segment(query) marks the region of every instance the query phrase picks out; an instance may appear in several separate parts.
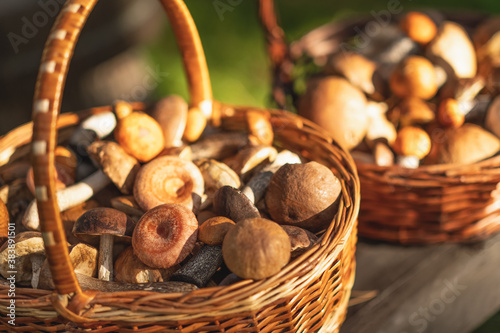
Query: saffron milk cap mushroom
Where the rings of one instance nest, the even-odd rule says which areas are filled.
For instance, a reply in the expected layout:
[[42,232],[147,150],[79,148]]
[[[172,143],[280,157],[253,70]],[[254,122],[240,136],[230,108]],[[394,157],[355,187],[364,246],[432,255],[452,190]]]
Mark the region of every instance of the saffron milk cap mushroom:
[[188,256],[195,246],[198,234],[198,222],[193,212],[184,206],[177,204],[164,204],[147,211],[138,222],[134,231],[132,238],[132,245],[136,256],[145,264],[154,268],[168,268],[180,263]]
[[191,162],[172,156],[162,156],[150,162],[142,167],[136,177],[134,188],[134,198],[143,210],[147,211],[157,206],[167,203],[174,203],[183,205],[189,209],[196,211],[200,208],[201,199],[204,194],[204,180],[200,171],[196,165]]

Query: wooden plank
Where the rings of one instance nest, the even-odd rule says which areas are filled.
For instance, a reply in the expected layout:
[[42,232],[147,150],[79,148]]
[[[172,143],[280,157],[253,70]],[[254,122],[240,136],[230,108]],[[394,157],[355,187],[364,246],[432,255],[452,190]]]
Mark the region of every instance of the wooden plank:
[[379,295],[370,301],[350,308],[346,320],[340,333],[469,333],[481,324],[500,309],[500,234],[483,243],[471,245],[450,244],[416,247],[407,247],[360,241],[358,245],[356,281],[353,290],[377,290]]

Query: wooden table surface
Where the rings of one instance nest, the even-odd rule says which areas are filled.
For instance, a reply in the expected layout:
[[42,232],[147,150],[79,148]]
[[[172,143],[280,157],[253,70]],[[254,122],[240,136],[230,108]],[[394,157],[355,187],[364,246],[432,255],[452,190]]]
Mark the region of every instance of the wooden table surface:
[[353,290],[360,291],[377,290],[377,296],[369,301],[349,308],[348,316],[340,333],[470,333],[500,309],[500,234],[482,243],[467,245],[451,244],[414,247],[406,247],[360,240],[358,244],[356,281]]

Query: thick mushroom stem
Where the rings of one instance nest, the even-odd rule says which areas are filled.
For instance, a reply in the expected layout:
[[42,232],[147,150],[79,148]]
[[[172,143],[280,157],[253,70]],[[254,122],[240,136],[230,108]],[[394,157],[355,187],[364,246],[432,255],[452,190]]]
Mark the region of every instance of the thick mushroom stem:
[[[56,193],[57,203],[60,210],[61,211],[74,207],[90,199],[93,195],[101,190],[109,184],[111,183],[109,179],[102,171],[98,171],[76,184],[66,188]],[[27,209],[23,218],[22,222],[25,227],[30,230],[40,230],[40,223],[36,200],[33,200]]]
[[80,156],[87,156],[87,147],[97,138],[101,139],[111,134],[115,128],[117,123],[115,115],[111,112],[106,112],[104,113],[92,116],[83,121],[77,130],[75,131],[70,139],[70,145]]
[[420,163],[420,159],[416,156],[398,156],[397,160],[397,164],[400,166],[411,169],[415,169],[419,167]]
[[43,263],[44,263],[45,259],[45,255],[34,255],[31,257],[32,271],[32,275],[31,284],[32,288],[37,289],[40,281],[40,275]]
[[277,155],[275,160],[270,164],[266,166],[263,170],[251,178],[244,188],[242,189],[242,193],[245,195],[254,203],[258,202],[264,195],[270,182],[272,177],[277,170],[282,166],[286,164],[300,164],[301,160],[299,156],[287,150],[281,152]]
[[98,276],[99,280],[108,281],[112,281],[113,277],[113,235],[106,235],[100,235],[100,243],[98,265]]

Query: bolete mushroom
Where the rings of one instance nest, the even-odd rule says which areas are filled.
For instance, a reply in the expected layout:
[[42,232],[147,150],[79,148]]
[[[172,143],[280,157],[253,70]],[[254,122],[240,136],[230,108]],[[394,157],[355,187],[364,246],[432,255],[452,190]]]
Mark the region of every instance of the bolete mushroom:
[[436,73],[434,67],[430,61],[424,57],[411,55],[398,64],[391,75],[389,82],[390,88],[393,93],[402,98],[413,96],[426,100],[431,98],[437,93],[437,86]]
[[204,194],[204,182],[203,177],[199,169],[191,162],[172,156],[162,156],[143,166],[140,170],[136,177],[134,188],[134,198],[143,210],[147,211],[153,208],[166,203],[173,203],[180,204],[194,211],[198,210],[201,203],[201,199]]
[[221,216],[214,216],[216,217],[210,218],[202,223],[199,228],[198,237],[199,240],[208,245],[221,245],[226,234],[235,224],[235,222],[225,217]]
[[141,162],[148,162],[158,155],[164,148],[164,139],[162,130],[159,124],[153,118],[142,112],[137,111],[133,111],[132,106],[125,102],[119,102],[115,103],[115,112],[118,119],[118,123],[114,132],[115,139],[126,152]]
[[205,190],[206,199],[202,203],[200,209],[203,209],[212,204],[214,194],[221,186],[231,186],[237,188],[241,186],[240,178],[235,171],[225,164],[212,159],[204,159],[196,162],[197,165],[203,177]]
[[476,52],[469,37],[463,27],[456,23],[450,21],[446,21],[441,24],[435,37],[429,44],[427,48],[427,56],[434,62],[440,65],[448,71],[450,75],[454,75],[458,79],[468,78],[472,78],[476,75],[477,65]]
[[446,127],[450,127],[455,128],[462,126],[465,121],[465,116],[463,112],[461,112],[459,104],[457,100],[451,98],[447,98],[441,100],[438,107],[438,117],[440,124]]
[[182,97],[175,95],[171,95],[157,102],[152,112],[152,116],[158,123],[162,129],[165,143],[165,148],[178,147],[182,146],[183,142],[182,141],[183,134],[186,126],[188,110],[188,105]]
[[287,225],[280,225],[289,237],[291,244],[291,257],[293,258],[298,256],[305,252],[310,248],[318,241],[318,237],[310,231],[295,226]]
[[445,140],[437,147],[437,163],[448,164],[458,164],[458,165],[475,163],[495,155],[500,150],[500,140],[494,135],[480,127],[470,123],[466,123],[461,127],[454,129],[447,129],[444,135]]
[[[88,200],[96,193],[100,191],[110,183],[110,179],[101,171],[97,171],[92,175],[73,185],[56,192],[56,197],[58,206],[61,211],[74,207]],[[22,223],[27,229],[34,230],[39,230],[40,227],[40,223],[36,201],[34,199],[26,210],[26,211],[23,217]],[[36,196],[42,198],[47,197],[46,188],[35,188]]]
[[[98,253],[97,249],[91,246],[84,243],[79,243],[72,247],[69,254],[70,261],[76,273],[91,277],[95,277],[97,270],[97,261]],[[55,287],[53,282],[52,277],[47,260],[45,260],[41,269],[40,278],[39,288],[44,289],[54,289]]]
[[421,159],[428,155],[431,149],[431,140],[428,134],[420,128],[411,126],[401,128],[396,139],[392,147],[399,156],[398,161],[398,165],[408,168],[418,168]]
[[133,247],[130,246],[123,251],[122,252],[116,261],[114,266],[115,276],[115,282],[132,283],[144,283],[168,281],[169,277],[179,268],[175,266],[165,269],[152,268],[143,263],[134,253]]
[[184,206],[177,204],[165,204],[156,207],[146,212],[138,222],[134,231],[132,239],[132,245],[136,256],[144,263],[149,266],[156,268],[168,268],[178,264],[186,258],[194,247],[197,239],[198,231],[198,222],[193,212]]
[[333,221],[338,205],[338,199],[341,192],[341,186],[340,182],[330,169],[325,166],[313,161],[305,164],[287,164],[281,167],[273,176],[269,185],[265,198],[268,211],[273,220],[281,224],[285,224],[292,225],[307,229],[314,232],[319,231],[327,227]]
[[261,218],[254,218],[241,221],[228,231],[223,241],[222,252],[225,264],[235,274],[241,278],[259,280],[269,277],[279,272],[290,260],[291,244],[287,234],[277,223]]
[[132,193],[136,175],[140,168],[139,162],[133,157],[126,153],[124,149],[121,146],[114,142],[104,141],[99,141],[91,144],[87,150],[91,158],[101,167],[103,171],[123,194],[128,194]]
[[253,202],[239,190],[230,186],[224,186],[215,192],[213,202],[213,208],[216,215],[226,217],[236,222],[246,219],[260,217],[259,211]]
[[271,162],[275,159],[277,155],[277,151],[274,147],[262,145],[257,146],[248,146],[238,151],[236,155],[231,157],[224,160],[225,163],[239,175],[243,180],[259,166],[267,161]]
[[425,45],[431,41],[435,36],[437,32],[437,28],[436,25],[429,16],[419,12],[409,12],[404,15],[399,24],[400,29],[413,40],[421,45]]
[[131,236],[134,228],[134,222],[124,213],[112,208],[101,207],[92,209],[84,213],[75,223],[73,228],[73,232],[78,238],[80,235],[91,236],[99,236],[100,240],[99,251],[98,277],[100,280],[113,281],[113,249],[114,237]]
[[30,285],[35,288],[38,286],[38,278],[41,267],[45,259],[45,250],[42,233],[29,231],[19,233],[12,239],[4,243],[0,248],[0,274],[5,278],[15,277],[16,284],[23,285]]
[[365,135],[368,127],[368,119],[366,109],[367,100],[364,94],[345,79],[340,77],[330,76],[326,77],[313,78],[308,81],[306,93],[301,97],[298,107],[298,113],[302,116],[316,123],[325,129],[332,135],[333,139],[346,149],[350,150],[355,147],[361,142]]

